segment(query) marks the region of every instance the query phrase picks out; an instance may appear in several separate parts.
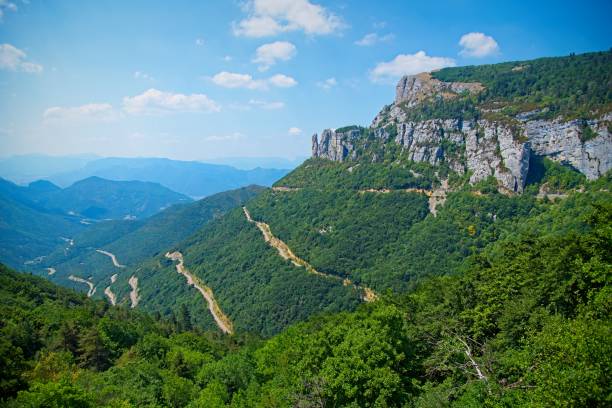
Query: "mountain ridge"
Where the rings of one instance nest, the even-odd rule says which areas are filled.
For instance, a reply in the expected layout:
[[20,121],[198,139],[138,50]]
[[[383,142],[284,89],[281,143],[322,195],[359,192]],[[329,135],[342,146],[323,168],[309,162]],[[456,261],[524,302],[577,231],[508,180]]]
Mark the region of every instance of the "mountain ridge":
[[[498,181],[500,188],[510,192],[521,193],[525,187],[531,156],[544,157],[575,168],[591,180],[600,177],[612,168],[612,114],[605,88],[612,85],[605,73],[612,71],[612,51],[474,67],[446,68],[437,72],[405,76],[397,84],[395,101],[382,109],[374,119],[370,128],[346,128],[323,131],[320,138],[315,134],[312,138],[312,156],[338,161],[356,161],[363,159],[378,162],[382,161],[386,151],[397,159],[403,157],[410,161],[428,163],[435,167],[443,166],[455,173],[469,176],[469,182],[473,184],[492,176]],[[568,77],[565,87],[560,91],[551,88]],[[555,92],[560,94],[558,104],[546,99]],[[506,84],[514,82],[523,85],[520,92]],[[589,85],[584,93],[581,87],[588,81],[601,81],[595,85]],[[583,94],[572,103],[571,92]],[[473,82],[455,82],[464,78]]]

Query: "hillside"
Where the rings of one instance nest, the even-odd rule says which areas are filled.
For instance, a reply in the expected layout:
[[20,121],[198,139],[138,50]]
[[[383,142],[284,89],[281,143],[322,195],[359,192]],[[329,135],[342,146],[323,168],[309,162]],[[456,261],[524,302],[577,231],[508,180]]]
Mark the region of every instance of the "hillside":
[[247,337],[219,338],[211,333],[191,332],[192,316],[185,307],[169,321],[157,321],[141,313],[94,302],[39,279],[14,273],[0,266],[0,308],[2,401],[9,406],[39,406],[44,401],[64,405],[95,406],[255,406],[368,406],[460,407],[471,406],[607,406],[610,388],[607,375],[612,365],[609,302],[611,228],[612,214],[608,193],[598,191],[609,187],[610,180],[590,184],[586,191],[547,205],[546,210],[524,219],[520,227],[461,262],[459,275],[427,279],[406,295],[386,296],[351,313],[325,314],[288,328],[276,336],[264,341]]
[[32,203],[22,201],[17,196],[14,200],[11,195],[0,194],[0,261],[18,268],[39,265],[43,258],[52,251],[62,241],[62,237],[72,236],[82,231],[86,228],[77,217],[50,212]]
[[[64,242],[45,258],[40,264],[28,269],[63,285],[82,290],[87,287],[82,283],[69,279],[70,276],[84,278],[98,288],[94,296],[105,297],[104,288],[109,287],[116,296],[119,303],[129,303],[130,288],[127,281],[133,276],[141,276],[135,272],[142,267],[141,263],[160,255],[188,237],[208,223],[219,218],[228,211],[239,206],[262,192],[265,189],[256,185],[217,194],[192,203],[173,206],[145,220],[121,220],[96,223],[83,232],[72,236],[70,240]],[[140,278],[140,296],[143,300],[148,294],[148,288],[154,291],[165,290],[167,295],[155,301],[163,304],[163,314],[167,315],[185,302],[193,303],[193,316],[202,316],[195,321],[210,323],[208,314],[193,292],[182,282],[175,271],[168,276],[164,275],[159,277],[160,281],[153,286]],[[114,255],[119,267],[115,265],[109,254]],[[147,309],[148,305],[144,302],[139,305]],[[48,274],[49,268],[55,271],[52,275]]]
[[[313,153],[314,157],[277,182],[274,188],[243,202],[244,209],[235,209],[205,225],[199,224],[180,239],[169,239],[153,251],[139,253],[139,244],[99,242],[99,247],[117,256],[118,262],[129,267],[117,269],[106,254],[94,251],[50,267],[60,271],[53,275],[58,282],[85,289],[83,283],[66,282],[68,275],[82,276],[80,271],[85,264],[95,287],[118,272],[124,283],[113,286],[115,295],[127,302],[131,295],[138,299],[137,307],[167,315],[185,303],[193,315],[201,316],[200,323],[209,328],[215,327],[205,301],[177,272],[175,263],[165,255],[176,252],[183,256],[185,270],[213,295],[219,307],[237,330],[273,335],[289,325],[324,311],[353,310],[367,299],[387,293],[405,294],[432,277],[458,275],[464,260],[522,228],[529,220],[558,208],[555,199],[589,204],[592,199],[605,200],[607,177],[589,183],[597,175],[571,166],[562,155],[541,155],[532,150],[533,140],[521,142],[526,155],[519,189],[503,187],[508,172],[497,173],[492,166],[487,174],[454,165],[468,162],[468,145],[451,145],[445,134],[420,125],[445,120],[438,116],[449,113],[458,121],[478,120],[468,115],[484,115],[491,100],[513,106],[523,99],[513,93],[501,94],[494,75],[528,75],[528,83],[540,84],[582,72],[584,81],[597,77],[609,61],[609,52],[521,63],[538,68],[541,78],[533,81],[534,71],[512,70],[518,62],[484,68],[457,68],[458,72],[481,72],[483,82],[443,83],[428,76],[429,85],[418,84],[424,77],[403,78],[397,88],[402,102],[382,111],[396,112],[394,119],[379,117],[371,128],[349,127],[325,132]],[[386,134],[409,125],[398,112],[415,112],[420,109],[430,116],[410,119],[424,139],[408,148]],[[611,138],[604,121],[597,125],[601,132],[593,139],[579,143],[588,158],[604,158]],[[457,141],[476,143],[476,151],[489,151],[488,139],[477,137],[474,141],[461,132],[453,134]],[[600,88],[591,88],[590,111],[607,109]],[[565,102],[558,112],[562,119],[573,109],[578,116],[585,101]],[[424,153],[438,151],[435,161],[419,160],[414,154],[413,147]],[[535,84],[525,88],[525,94],[553,91]],[[507,126],[507,117],[492,119],[485,119],[498,126]],[[489,166],[489,155],[477,155],[479,165]],[[573,127],[565,127],[566,138],[578,137]],[[457,154],[455,164],[443,157],[442,152]],[[482,131],[499,142],[502,133]],[[587,197],[578,192],[596,185]],[[492,150],[494,155],[508,151],[498,146]],[[454,68],[433,75],[452,75]],[[440,89],[456,94],[436,96]],[[430,103],[436,103],[439,110],[427,110]],[[124,284],[127,277],[133,278],[131,286]],[[434,136],[439,143],[423,141]],[[579,85],[569,80],[569,90]],[[551,121],[545,114],[536,120]],[[605,159],[597,171],[605,171]],[[406,90],[411,80],[413,91]]]
[[[71,242],[69,239],[93,226],[99,219],[114,218],[118,219],[147,217],[173,204],[192,201],[187,197],[171,191],[157,184],[137,182],[119,182],[93,178],[76,183],[64,190],[47,181],[32,182],[27,186],[20,186],[0,178],[0,261],[21,269],[35,269],[43,266],[42,261],[58,246]],[[98,234],[95,230],[87,237]]]
[[227,165],[211,164],[193,161],[181,161],[158,158],[105,158],[89,162],[78,170],[47,176],[50,181],[62,186],[67,186],[78,180],[94,176],[112,180],[126,181],[134,180],[157,183],[179,193],[195,198],[200,198],[217,193],[250,185],[256,185],[269,186],[286,174],[289,170],[256,168],[249,170],[241,170]]
[[39,202],[47,208],[60,210],[69,213],[73,213],[86,218],[100,219],[146,218],[176,203],[189,202],[190,198],[155,183],[136,181],[119,181],[107,180],[97,177],[92,177],[76,182],[70,186],[49,195]]

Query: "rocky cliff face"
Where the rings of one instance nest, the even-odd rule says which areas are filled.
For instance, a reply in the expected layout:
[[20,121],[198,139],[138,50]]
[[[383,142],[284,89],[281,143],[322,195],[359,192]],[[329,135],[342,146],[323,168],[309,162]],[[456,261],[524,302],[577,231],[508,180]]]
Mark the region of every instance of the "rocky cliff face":
[[485,88],[479,83],[443,82],[431,77],[431,73],[422,73],[417,75],[405,76],[401,78],[396,87],[396,92],[395,105],[399,105],[403,103],[408,107],[413,106],[433,96],[437,96],[448,99],[452,98],[465,92],[474,93],[482,91]]
[[335,130],[327,129],[322,132],[320,141],[317,140],[317,134],[313,135],[312,140],[312,157],[319,157],[341,162],[350,159],[354,159],[356,158],[354,142],[360,137],[360,130],[351,130],[344,132],[336,132]]
[[[462,92],[480,92],[484,88],[478,83],[446,83],[433,79],[427,74],[402,77],[397,86],[395,102],[381,111],[372,122],[371,131],[375,137],[387,141],[394,134],[393,142],[399,144],[410,160],[438,165],[444,162],[453,170],[461,174],[471,171],[470,182],[474,183],[494,175],[502,189],[521,193],[525,185],[531,155],[544,156],[561,163],[570,165],[591,179],[598,178],[612,167],[612,137],[610,132],[611,112],[590,122],[554,120],[530,120],[530,114],[518,115],[513,125],[484,119],[470,121],[434,119],[414,122],[407,120],[404,109],[433,97],[451,98]],[[313,156],[338,161],[358,159],[355,148],[360,135],[359,130],[340,133],[328,129],[323,132],[320,139],[313,135]]]

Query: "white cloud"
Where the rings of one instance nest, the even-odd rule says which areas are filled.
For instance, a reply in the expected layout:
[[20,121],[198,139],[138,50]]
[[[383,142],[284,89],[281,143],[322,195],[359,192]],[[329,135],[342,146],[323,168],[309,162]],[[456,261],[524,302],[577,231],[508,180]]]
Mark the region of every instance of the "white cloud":
[[264,72],[278,61],[288,61],[296,55],[296,47],[292,43],[285,41],[276,41],[276,42],[265,44],[257,48],[255,57],[253,60],[254,63],[259,64],[259,70]]
[[205,45],[205,40],[202,38],[196,38],[195,43],[196,46],[200,47]]
[[436,57],[428,56],[424,51],[420,51],[414,54],[401,54],[395,57],[392,61],[379,63],[371,72],[371,78],[374,82],[389,81],[395,80],[404,75],[411,75],[423,72],[428,72],[433,70],[457,65],[454,59],[445,57]]
[[216,74],[211,78],[212,82],[219,86],[227,88],[242,88],[254,90],[266,90],[271,86],[287,88],[297,85],[297,81],[293,78],[282,74],[278,74],[266,79],[254,79],[251,75],[247,74],[234,73],[223,71]]
[[278,101],[271,101],[273,102],[258,100],[251,99],[250,101],[249,99],[249,105],[261,108],[261,109],[270,110],[276,110],[284,108],[285,106],[284,102]]
[[299,128],[295,127],[290,127],[288,131],[288,134],[294,136],[300,135],[302,132],[303,131]]
[[476,32],[472,32],[462,36],[459,42],[459,46],[463,47],[459,54],[470,57],[475,57],[479,58],[499,54],[500,50],[498,44],[493,37],[485,35],[484,33]]
[[328,90],[332,88],[333,87],[337,86],[337,80],[333,77],[332,77],[323,81],[317,82],[317,86],[323,89]]
[[234,34],[238,36],[255,37],[261,37],[270,36],[285,32],[301,30],[310,35],[322,35],[331,34],[343,28],[345,25],[340,18],[322,6],[312,3],[308,0],[249,0],[244,7],[248,13],[248,17],[233,25]]
[[44,122],[72,121],[85,120],[108,122],[119,118],[122,115],[114,109],[111,104],[103,103],[93,103],[75,107],[61,107],[57,106],[46,109],[43,115]]
[[152,76],[144,72],[139,71],[135,71],[137,72],[134,72],[133,77],[136,79],[140,79],[145,80],[152,81],[156,80]]
[[266,88],[266,84],[264,80],[255,80],[251,75],[247,74],[232,73],[227,71],[223,71],[214,75],[211,79],[216,85],[221,86],[227,88],[237,88],[258,89],[262,89]]
[[268,82],[273,85],[277,87],[288,88],[297,85],[297,81],[293,78],[289,76],[282,74],[276,74],[268,79]]
[[41,65],[30,62],[26,60],[26,53],[10,44],[0,44],[0,69],[15,71],[20,71],[30,73],[39,73],[43,71],[43,67]]
[[203,94],[194,94],[188,95],[177,93],[164,92],[151,88],[143,93],[133,97],[125,97],[123,100],[123,107],[125,111],[131,114],[156,114],[186,112],[217,112],[221,110],[218,104]]
[[388,34],[381,36],[376,33],[367,34],[359,40],[355,41],[355,44],[359,46],[371,46],[381,42],[385,42],[390,41],[395,38],[393,34]]

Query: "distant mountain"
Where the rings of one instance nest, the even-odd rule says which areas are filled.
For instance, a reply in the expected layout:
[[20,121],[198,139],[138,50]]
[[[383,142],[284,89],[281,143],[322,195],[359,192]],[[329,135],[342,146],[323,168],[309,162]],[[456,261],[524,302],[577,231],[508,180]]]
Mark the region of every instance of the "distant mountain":
[[50,175],[68,172],[80,169],[88,163],[99,158],[98,156],[92,155],[58,156],[52,156],[37,154],[30,154],[26,155],[20,155],[4,158],[0,158],[0,177],[7,179],[19,184],[26,184],[33,181],[49,177]]
[[93,176],[100,177],[111,180],[134,180],[158,183],[174,191],[196,198],[204,197],[220,192],[242,187],[253,184],[265,186],[269,186],[289,172],[289,170],[256,168],[251,170],[240,170],[226,165],[210,164],[193,161],[181,161],[159,158],[106,158],[87,163],[83,168],[51,176],[47,179],[61,186],[66,186],[78,180]]
[[150,182],[134,181],[118,181],[108,180],[97,177],[91,177],[79,181],[67,188],[58,190],[45,195],[38,203],[49,209],[62,211],[71,214],[75,214],[87,218],[98,219],[146,218],[174,204],[192,201],[189,197],[180,194],[158,184]]
[[85,225],[81,223],[78,218],[50,211],[30,201],[23,195],[18,194],[14,196],[6,194],[7,188],[6,182],[0,182],[1,189],[0,194],[0,261],[18,268],[24,268],[26,263],[39,264],[44,256],[52,251],[62,241],[62,237],[70,237],[85,229]]
[[78,233],[84,230],[96,220],[132,218],[142,219],[154,214],[174,204],[191,202],[190,198],[154,183],[112,181],[94,177],[78,182],[67,188],[63,189],[47,181],[36,181],[27,186],[19,186],[6,180],[0,179],[0,261],[16,267],[23,268],[25,263],[36,265],[58,245]]
[[244,170],[250,170],[258,168],[293,169],[302,164],[308,157],[299,157],[292,160],[290,159],[275,157],[224,157],[226,158],[207,159],[202,161],[209,163],[227,165]]

